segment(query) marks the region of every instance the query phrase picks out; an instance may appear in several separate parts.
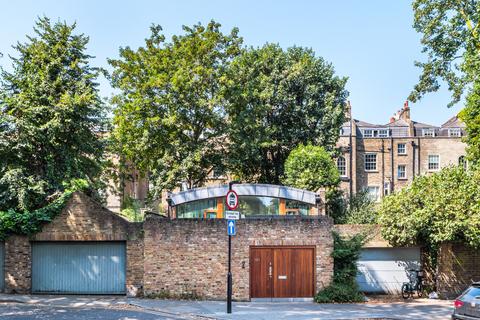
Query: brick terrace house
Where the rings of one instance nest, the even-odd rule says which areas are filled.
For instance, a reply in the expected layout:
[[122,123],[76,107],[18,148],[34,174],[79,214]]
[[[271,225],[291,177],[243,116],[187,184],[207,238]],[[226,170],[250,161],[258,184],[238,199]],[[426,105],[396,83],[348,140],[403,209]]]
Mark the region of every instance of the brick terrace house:
[[416,176],[435,172],[446,166],[460,164],[466,166],[466,144],[461,140],[465,133],[465,126],[456,115],[439,127],[414,121],[410,116],[410,109],[406,101],[404,107],[395,113],[387,124],[373,124],[351,118],[351,107],[349,103],[347,109],[348,121],[343,124],[341,129],[340,138],[337,144],[341,151],[341,155],[337,160],[337,166],[341,176],[341,188],[349,194],[354,194],[362,190],[367,190],[371,197],[378,200],[384,196],[407,185]]

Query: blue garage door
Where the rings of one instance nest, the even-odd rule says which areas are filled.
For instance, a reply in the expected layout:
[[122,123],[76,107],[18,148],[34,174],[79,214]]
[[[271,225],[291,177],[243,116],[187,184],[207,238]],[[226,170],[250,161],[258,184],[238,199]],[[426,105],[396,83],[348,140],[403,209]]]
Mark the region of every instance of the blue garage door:
[[32,244],[32,292],[37,293],[59,293],[82,294],[124,294],[126,290],[126,271],[126,256],[125,243],[121,242],[37,242]]
[[4,266],[5,254],[4,243],[2,242],[0,242],[0,292],[3,292],[4,290],[4,279],[5,281]]
[[397,294],[401,292],[401,287],[403,283],[409,281],[410,269],[418,270],[420,267],[420,249],[416,247],[412,248],[367,248],[362,250],[361,255],[357,263],[359,272],[357,279],[360,289],[365,292]]

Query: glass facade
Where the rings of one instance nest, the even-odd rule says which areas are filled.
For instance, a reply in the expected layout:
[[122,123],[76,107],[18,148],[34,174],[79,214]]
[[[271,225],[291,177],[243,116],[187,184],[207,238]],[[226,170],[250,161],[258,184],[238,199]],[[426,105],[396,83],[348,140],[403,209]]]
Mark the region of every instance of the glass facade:
[[[239,211],[241,215],[246,217],[253,216],[295,215],[307,215],[311,214],[312,205],[304,202],[293,200],[262,196],[239,196],[239,203],[238,208],[234,211]],[[226,207],[225,198],[213,198],[209,199],[194,201],[181,204],[176,206],[176,217],[181,219],[188,218],[223,218]],[[223,209],[221,206],[223,201]]]
[[216,218],[217,206],[217,200],[214,198],[208,199],[189,202],[181,204],[176,207],[176,218]]

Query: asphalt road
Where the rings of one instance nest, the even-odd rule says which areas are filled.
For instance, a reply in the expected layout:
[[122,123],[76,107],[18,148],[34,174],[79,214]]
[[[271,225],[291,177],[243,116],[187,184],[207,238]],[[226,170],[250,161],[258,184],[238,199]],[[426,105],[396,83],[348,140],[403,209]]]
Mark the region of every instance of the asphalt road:
[[29,319],[68,320],[84,320],[88,319],[111,320],[133,320],[137,319],[148,320],[158,319],[163,320],[171,320],[186,319],[167,315],[157,312],[149,312],[134,310],[111,309],[105,308],[77,308],[46,306],[40,306],[18,303],[0,303],[0,319],[13,319],[18,320]]

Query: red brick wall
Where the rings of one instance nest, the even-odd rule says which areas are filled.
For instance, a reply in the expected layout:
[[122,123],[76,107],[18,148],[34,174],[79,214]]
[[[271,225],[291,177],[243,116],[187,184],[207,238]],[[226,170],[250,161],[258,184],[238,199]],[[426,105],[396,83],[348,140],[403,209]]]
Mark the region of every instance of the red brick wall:
[[[195,294],[202,298],[213,299],[224,299],[226,292],[227,256],[228,239],[225,220],[168,220],[150,214],[144,224],[145,236],[144,252],[145,258],[144,292],[148,295],[152,294],[169,295]],[[316,247],[316,291],[330,283],[333,275],[333,260],[331,256],[333,242],[331,234],[332,222],[329,217],[253,220],[242,220],[237,222],[237,235],[232,238],[232,267],[234,300],[249,300],[249,246],[258,246],[271,245],[278,246],[307,245]]]
[[480,249],[471,248],[462,244],[448,243],[441,246],[439,251],[438,264],[437,289],[441,297],[450,298],[455,298],[473,282],[480,281]]

